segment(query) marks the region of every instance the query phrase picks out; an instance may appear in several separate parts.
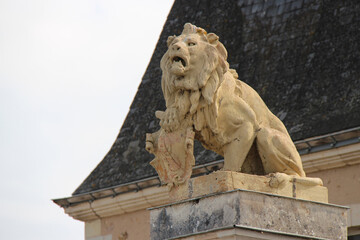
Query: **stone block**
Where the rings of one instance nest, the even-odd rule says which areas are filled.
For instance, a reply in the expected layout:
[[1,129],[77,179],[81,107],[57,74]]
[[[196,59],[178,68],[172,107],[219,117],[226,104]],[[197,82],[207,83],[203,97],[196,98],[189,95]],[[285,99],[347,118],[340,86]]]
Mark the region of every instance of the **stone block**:
[[217,171],[208,175],[192,178],[188,182],[177,187],[172,188],[169,193],[169,198],[173,202],[196,197],[240,189],[262,192],[274,194],[289,197],[327,203],[328,201],[328,191],[326,187],[322,186],[321,180],[317,178],[309,178],[293,177],[283,174],[276,174],[264,176],[260,176],[230,171]]
[[95,237],[97,237],[101,235],[101,220],[99,219],[91,221],[89,221],[85,222],[85,239],[89,239]]
[[[233,190],[225,193],[191,199],[160,207],[151,209],[150,215],[151,239],[225,239],[345,239],[347,238],[347,208],[340,206],[285,197],[245,190]],[[229,238],[229,236],[236,236],[237,238]],[[243,238],[239,236],[248,236]]]

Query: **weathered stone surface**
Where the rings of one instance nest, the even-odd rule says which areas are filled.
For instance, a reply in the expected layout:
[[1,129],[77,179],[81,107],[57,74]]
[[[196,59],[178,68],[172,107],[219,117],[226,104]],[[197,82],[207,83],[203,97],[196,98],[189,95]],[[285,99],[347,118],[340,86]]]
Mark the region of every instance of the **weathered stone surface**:
[[[360,117],[360,59],[359,48],[360,40],[359,23],[360,2],[356,0],[339,1],[335,0],[295,1],[291,0],[277,1],[268,0],[252,1],[243,0],[237,1],[224,1],[196,0],[192,1],[176,0],[166,22],[158,43],[129,111],[128,115],[114,144],[103,160],[74,193],[79,194],[108,187],[155,175],[155,171],[149,164],[151,157],[144,149],[146,132],[154,132],[159,128],[158,122],[153,113],[157,110],[165,110],[165,105],[160,88],[161,80],[160,60],[167,48],[166,40],[169,35],[181,33],[184,23],[189,22],[205,28],[211,32],[216,32],[231,55],[227,58],[231,68],[235,68],[241,79],[256,90],[273,113],[283,121],[293,140],[298,140],[358,126]],[[222,158],[211,152],[205,150],[196,142],[194,152],[197,164],[207,163]],[[273,9],[277,9],[276,16]]]
[[[168,50],[161,59],[162,79],[161,86],[166,104],[166,110],[154,113],[160,120],[161,130],[152,134],[147,134],[146,149],[157,157],[151,162],[157,171],[163,183],[179,185],[191,177],[191,165],[185,162],[194,162],[193,152],[193,136],[197,139],[204,147],[217,153],[224,157],[224,170],[240,172],[252,146],[256,144],[265,174],[280,172],[301,177],[305,177],[300,156],[283,123],[268,108],[256,91],[239,79],[235,70],[230,68],[227,60],[228,52],[215,33],[208,33],[203,29],[187,22],[180,36],[169,36],[167,42]],[[189,130],[192,134],[192,138],[184,139]],[[170,178],[164,177],[170,175],[175,176]]]
[[278,173],[265,176],[260,176],[228,171],[217,171],[208,175],[192,178],[185,184],[172,188],[169,193],[170,200],[174,202],[182,200],[211,194],[224,192],[238,189],[255,191],[274,194],[281,196],[291,197],[319,202],[328,203],[328,192],[327,188],[323,186],[321,179],[317,178],[296,177]]
[[309,237],[315,237],[327,239],[347,239],[347,233],[346,223],[347,215],[347,209],[343,207],[294,199],[247,191],[237,191],[213,196],[195,199],[154,209],[150,212],[151,238],[155,240],[174,238],[185,235],[199,233],[220,228],[237,226],[238,227],[257,229],[257,231],[276,231],[285,234],[295,234]]
[[181,238],[181,240],[221,240],[278,240],[309,240],[309,238],[307,237],[296,236],[291,234],[285,234],[270,232],[260,231],[254,230],[250,228],[246,228],[241,226],[234,226],[232,227],[226,228],[199,234],[191,234],[188,236]]
[[162,183],[167,185],[170,187],[185,183],[191,176],[192,172],[192,168],[195,164],[195,161],[193,153],[194,139],[195,134],[192,128],[188,127],[169,133],[167,133],[162,129],[155,133],[147,134],[146,141],[146,149],[157,157],[152,161],[150,163],[156,170]]

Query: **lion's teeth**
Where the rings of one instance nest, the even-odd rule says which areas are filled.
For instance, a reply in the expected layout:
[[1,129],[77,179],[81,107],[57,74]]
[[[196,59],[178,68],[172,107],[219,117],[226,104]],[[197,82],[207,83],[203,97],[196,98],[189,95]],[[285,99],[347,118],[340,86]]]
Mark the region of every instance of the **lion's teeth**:
[[181,63],[183,66],[186,66],[186,64],[185,60],[180,57],[174,57],[173,60],[173,62]]
[[173,60],[173,62],[181,63],[184,67],[186,67],[186,63],[185,60],[180,57],[174,57]]

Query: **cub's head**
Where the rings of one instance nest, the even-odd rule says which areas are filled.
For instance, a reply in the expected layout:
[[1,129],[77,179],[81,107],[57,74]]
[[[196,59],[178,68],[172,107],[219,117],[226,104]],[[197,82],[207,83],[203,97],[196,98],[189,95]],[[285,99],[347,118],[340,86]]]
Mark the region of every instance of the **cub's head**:
[[161,68],[163,72],[162,82],[162,86],[165,98],[166,99],[168,94],[170,94],[179,89],[197,91],[201,90],[207,86],[208,81],[213,73],[220,74],[225,73],[228,69],[228,65],[226,61],[227,57],[227,52],[223,44],[219,42],[218,36],[213,33],[207,34],[205,30],[186,22],[182,34],[178,36],[169,36],[167,42],[168,49],[162,58],[161,63]]

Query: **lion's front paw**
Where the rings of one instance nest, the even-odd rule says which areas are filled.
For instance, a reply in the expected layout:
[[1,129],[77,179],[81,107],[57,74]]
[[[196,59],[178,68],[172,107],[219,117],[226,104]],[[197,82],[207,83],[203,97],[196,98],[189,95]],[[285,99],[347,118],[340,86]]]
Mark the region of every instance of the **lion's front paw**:
[[173,108],[171,108],[166,110],[160,121],[160,126],[167,132],[171,132],[176,130],[179,126],[179,118],[177,109]]

